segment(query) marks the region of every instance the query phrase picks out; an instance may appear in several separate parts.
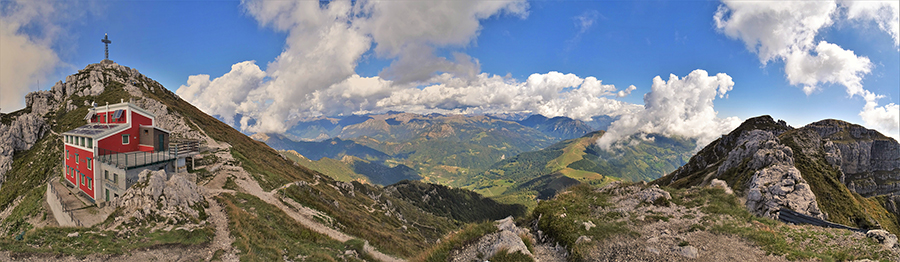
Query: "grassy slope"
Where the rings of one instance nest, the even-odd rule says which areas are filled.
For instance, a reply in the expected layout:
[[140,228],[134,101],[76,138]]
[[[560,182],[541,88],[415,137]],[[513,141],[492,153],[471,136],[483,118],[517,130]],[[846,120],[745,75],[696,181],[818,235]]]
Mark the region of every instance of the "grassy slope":
[[252,139],[213,117],[206,114],[163,87],[158,82],[144,82],[148,85],[155,87],[152,91],[142,89],[148,98],[155,99],[166,105],[170,111],[175,111],[202,128],[204,132],[215,140],[229,143],[233,148],[234,154],[243,164],[243,168],[252,174],[264,190],[271,190],[287,183],[300,180],[311,180],[315,172],[307,168],[295,166],[293,162],[282,157],[278,152],[261,142]]
[[216,197],[217,202],[222,203],[228,216],[228,221],[232,236],[236,241],[232,244],[240,251],[241,261],[275,261],[280,260],[284,257],[291,259],[301,257],[317,261],[338,261],[340,256],[347,247],[342,243],[308,229],[301,225],[276,207],[262,201],[254,196],[242,192],[235,195],[225,194]]
[[355,173],[352,168],[341,161],[325,157],[318,160],[314,161],[302,156],[293,150],[289,150],[285,151],[279,151],[285,156],[291,160],[301,165],[329,176],[336,180],[344,182],[357,181],[369,183],[369,180],[366,176]]
[[[755,217],[744,208],[737,196],[724,193],[722,189],[701,188],[679,189],[662,187],[672,195],[672,201],[661,201],[652,205],[676,205],[688,208],[700,207],[700,224],[691,225],[691,231],[697,230],[739,237],[750,241],[766,252],[778,256],[784,256],[792,260],[804,260],[815,259],[827,261],[840,261],[867,258],[879,260],[890,259],[890,253],[883,250],[880,245],[867,238],[860,242],[849,245],[842,245],[829,240],[837,239],[839,234],[851,236],[852,232],[840,229],[830,229],[807,226],[792,226],[769,219]],[[628,228],[640,227],[655,221],[649,220],[638,220],[639,213],[629,213],[623,214],[606,207],[614,206],[609,201],[613,196],[607,191],[599,191],[594,187],[585,185],[571,187],[568,192],[558,195],[555,199],[540,202],[530,218],[538,221],[538,226],[544,233],[563,244],[570,252],[570,261],[583,261],[590,250],[599,241],[605,241],[614,236],[644,238]],[[578,237],[583,235],[592,237],[591,243],[574,244]],[[590,221],[597,226],[587,230],[575,221]],[[672,218],[663,216],[645,216],[661,222]]]
[[[428,247],[459,224],[452,220],[427,213],[403,200],[384,195],[380,188],[353,182],[350,187],[343,187],[339,192],[328,186],[317,187],[308,185],[292,186],[279,192],[285,196],[329,215],[333,220],[325,220],[326,224],[349,234],[366,238],[375,246],[388,253],[403,257],[407,257],[417,253]],[[368,196],[370,195],[380,195],[377,202]],[[320,185],[330,182],[321,181]]]
[[[886,229],[896,234],[900,233],[900,221],[896,220],[896,216],[885,216],[887,212],[882,205],[872,205],[876,200],[868,199],[850,191],[840,180],[840,173],[827,163],[820,149],[815,154],[809,155],[795,154],[795,165],[809,184],[819,203],[820,209],[828,214],[828,220],[837,223],[867,229],[876,228],[876,222]],[[793,152],[802,152],[798,141],[803,139],[799,134],[803,130],[792,130],[780,135],[782,143],[792,148]]]

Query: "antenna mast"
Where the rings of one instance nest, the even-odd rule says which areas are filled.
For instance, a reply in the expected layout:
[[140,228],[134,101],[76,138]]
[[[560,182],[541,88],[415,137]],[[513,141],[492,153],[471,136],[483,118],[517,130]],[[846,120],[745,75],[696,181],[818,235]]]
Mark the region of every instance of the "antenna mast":
[[101,43],[102,41],[105,45],[105,59],[103,60],[109,60],[108,58],[109,54],[108,50],[108,46],[111,42],[112,41],[108,39],[108,34],[105,34],[103,39],[101,39]]

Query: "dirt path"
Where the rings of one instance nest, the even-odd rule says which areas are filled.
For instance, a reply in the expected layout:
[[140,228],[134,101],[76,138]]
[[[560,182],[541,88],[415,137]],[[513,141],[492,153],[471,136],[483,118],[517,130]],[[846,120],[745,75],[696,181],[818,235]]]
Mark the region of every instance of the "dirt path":
[[[288,208],[276,194],[278,190],[289,187],[295,183],[290,183],[282,186],[274,190],[266,192],[260,186],[257,181],[253,180],[247,172],[241,169],[237,170],[231,169],[227,173],[236,177],[235,183],[247,193],[255,196],[267,203],[274,205],[298,222],[304,226],[314,231],[328,236],[339,241],[343,242],[356,238],[344,233],[328,227],[312,219],[308,216],[319,212],[305,207],[290,200],[284,200],[293,206]],[[387,262],[404,261],[404,260],[393,257],[378,251],[366,241],[364,249],[367,253],[378,260]]]

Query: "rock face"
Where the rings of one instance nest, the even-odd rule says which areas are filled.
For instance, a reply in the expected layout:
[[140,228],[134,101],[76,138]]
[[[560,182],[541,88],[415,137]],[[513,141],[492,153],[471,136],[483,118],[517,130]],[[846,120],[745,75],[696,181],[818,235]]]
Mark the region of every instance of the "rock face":
[[864,196],[884,195],[900,192],[900,168],[900,143],[893,139],[886,137],[874,130],[837,120],[830,119],[809,124],[805,128],[813,130],[822,138],[826,161],[843,173],[842,182],[852,191]]
[[452,261],[456,262],[485,260],[494,256],[499,250],[506,250],[510,253],[520,252],[530,257],[534,257],[524,243],[519,235],[527,234],[526,229],[518,228],[513,221],[512,217],[508,217],[504,219],[496,221],[497,226],[499,230],[497,232],[483,236],[478,242],[468,246],[462,250],[453,252]]
[[793,150],[779,142],[778,138],[772,132],[763,130],[752,130],[743,133],[738,139],[733,150],[729,152],[724,162],[718,169],[717,177],[734,168],[741,168],[741,165],[746,165],[743,169],[757,170],[751,177],[746,191],[747,199],[746,206],[752,214],[778,219],[778,209],[787,208],[808,215],[824,219],[826,218],[819,208],[815,197],[809,185],[803,178],[800,172],[794,165]]
[[191,218],[199,218],[200,215],[196,206],[205,202],[205,200],[200,193],[200,188],[194,183],[179,175],[174,175],[169,179],[164,171],[155,171],[145,170],[139,174],[139,179],[137,183],[127,190],[123,196],[110,202],[110,206],[123,209],[123,216],[117,218],[117,222],[129,221],[133,218],[137,221],[142,221],[148,219],[154,219],[166,221],[185,221]]
[[0,188],[5,181],[5,173],[12,168],[13,158],[15,153],[30,149],[49,129],[43,117],[35,112],[31,112],[17,117],[8,125],[0,123]]

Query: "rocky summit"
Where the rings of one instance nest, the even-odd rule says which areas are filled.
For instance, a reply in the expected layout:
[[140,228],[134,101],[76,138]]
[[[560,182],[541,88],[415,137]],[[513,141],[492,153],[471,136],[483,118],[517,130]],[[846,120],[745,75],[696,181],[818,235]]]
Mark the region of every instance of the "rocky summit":
[[726,181],[744,201],[747,208],[754,214],[777,219],[779,210],[785,208],[807,215],[851,226],[869,229],[888,228],[894,231],[898,230],[896,202],[900,190],[897,186],[900,176],[900,167],[896,166],[900,158],[900,147],[896,140],[860,126],[837,120],[824,120],[799,128],[788,127],[783,121],[776,122],[769,115],[749,119],[735,130],[711,143],[698,153],[685,165],[653,183],[681,188],[685,187],[709,185],[715,179]]

